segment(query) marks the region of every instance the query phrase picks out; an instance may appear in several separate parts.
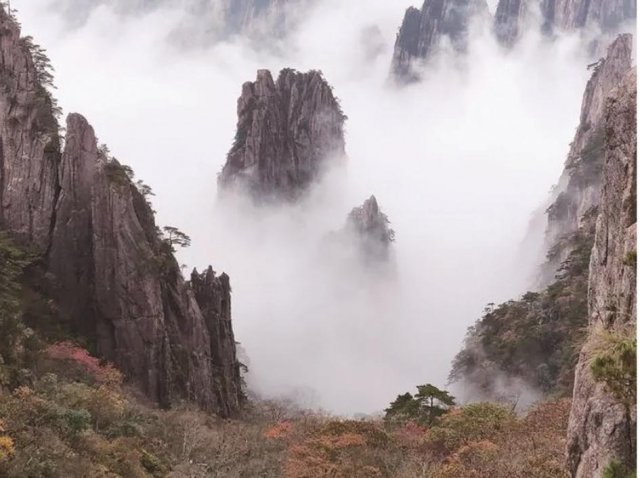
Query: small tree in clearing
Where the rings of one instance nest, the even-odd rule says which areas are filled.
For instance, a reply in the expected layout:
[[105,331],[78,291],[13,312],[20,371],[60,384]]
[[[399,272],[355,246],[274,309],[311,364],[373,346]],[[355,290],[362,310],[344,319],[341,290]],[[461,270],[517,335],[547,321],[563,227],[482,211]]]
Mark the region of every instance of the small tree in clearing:
[[396,421],[396,422],[415,421],[422,424],[430,425],[434,423],[436,419],[446,413],[449,408],[455,405],[455,399],[447,391],[439,389],[431,384],[417,386],[418,393],[412,396],[410,393],[398,396],[385,411],[387,420]]

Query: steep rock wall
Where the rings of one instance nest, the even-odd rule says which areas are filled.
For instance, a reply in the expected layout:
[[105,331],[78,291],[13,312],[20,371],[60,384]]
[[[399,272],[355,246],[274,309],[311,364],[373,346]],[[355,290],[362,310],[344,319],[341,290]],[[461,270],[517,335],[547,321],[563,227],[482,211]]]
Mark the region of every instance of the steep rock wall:
[[[603,171],[606,151],[606,97],[628,74],[631,67],[632,39],[630,35],[621,35],[609,47],[607,56],[592,67],[594,71],[585,89],[579,125],[567,159],[560,183],[548,211],[546,242],[548,261],[544,266],[536,289],[523,295],[520,299],[487,308],[483,316],[469,331],[463,349],[454,360],[450,380],[465,385],[474,397],[499,398],[505,388],[516,394],[522,389],[523,383],[543,393],[572,394],[577,356],[575,348],[583,343],[589,279],[589,267],[601,197]],[[495,387],[496,377],[500,377],[505,386]]]
[[631,71],[607,100],[605,118],[605,152],[604,177],[595,237],[590,266],[588,303],[589,309],[589,336],[582,350],[576,374],[568,434],[568,455],[570,469],[574,477],[588,477],[601,476],[605,467],[615,459],[635,470],[636,457],[636,417],[635,402],[629,409],[604,383],[596,383],[591,368],[592,361],[604,333],[614,333],[635,337],[637,315],[636,300],[636,262],[628,258],[636,255],[636,199],[637,150],[636,113],[637,106],[636,75]]
[[531,0],[499,0],[494,18],[494,32],[499,42],[506,46],[512,46],[522,34],[528,22],[532,15],[531,8]]
[[597,26],[604,31],[614,30],[625,21],[636,19],[636,0],[542,0],[541,9],[545,29],[549,30],[570,31],[590,26]]
[[238,103],[238,120],[236,138],[218,180],[219,189],[238,188],[248,193],[258,201],[277,199],[296,199],[307,190],[312,183],[319,180],[324,170],[333,159],[344,159],[345,147],[343,128],[345,117],[331,88],[318,71],[302,73],[289,69],[284,69],[275,82],[268,70],[258,70],[257,81],[244,83]]
[[39,71],[31,54],[32,41],[20,37],[20,29],[4,8],[0,8],[0,194],[1,201],[0,214],[0,224],[22,238],[36,244],[41,249],[48,247],[49,235],[53,224],[54,208],[58,192],[57,172],[60,154],[60,142],[58,134],[58,124],[53,112],[52,99],[39,80]]
[[[42,82],[43,69],[37,58],[38,52],[29,39],[21,39],[17,23],[0,7],[0,177],[0,226],[16,237],[37,247],[43,258],[51,284],[50,291],[68,325],[95,345],[99,356],[113,362],[152,399],[168,407],[182,399],[193,401],[208,410],[227,416],[237,411],[242,397],[239,370],[230,322],[230,290],[228,277],[208,274],[206,282],[200,286],[198,301],[191,287],[183,279],[169,243],[159,236],[151,207],[132,182],[126,169],[98,149],[93,129],[81,115],[73,114],[68,117],[65,149],[61,155],[53,101]],[[208,312],[216,301],[227,305],[214,314]],[[226,332],[213,334],[218,327]]]
[[443,41],[448,41],[456,52],[466,51],[470,25],[473,19],[482,17],[489,18],[489,10],[485,0],[425,0],[421,10],[411,7],[406,11],[404,19],[396,39],[391,68],[391,75],[393,79],[401,83],[408,82],[418,79],[418,75],[413,67],[414,61],[425,61],[437,53]]
[[[620,36],[609,46],[606,57],[592,66],[594,72],[587,84],[582,103],[579,125],[569,151],[564,170],[558,184],[554,189],[552,202],[547,211],[548,218],[545,241],[546,249],[550,251],[549,260],[543,271],[542,283],[547,283],[554,277],[555,272],[568,255],[571,245],[568,239],[580,229],[589,229],[589,224],[581,224],[586,214],[599,203],[604,155],[604,124],[605,102],[607,95],[622,79],[631,67],[632,57],[632,35],[626,34]],[[587,215],[586,219],[596,219],[594,215]]]
[[[55,296],[71,320],[73,328],[94,341],[99,355],[113,362],[151,398],[168,407],[180,399],[193,400],[206,409],[225,415],[237,411],[241,395],[234,340],[230,325],[230,307],[214,316],[205,317],[191,288],[184,282],[170,245],[159,236],[151,208],[144,197],[130,180],[125,169],[98,150],[94,131],[83,117],[73,113],[67,120],[67,139],[60,172],[61,189],[48,266],[55,277]],[[206,285],[211,289],[207,295],[201,286],[202,306],[208,308],[214,299],[230,303],[229,277],[219,278],[211,275]],[[216,321],[222,321],[229,330],[222,338],[210,335]],[[235,388],[220,384],[235,383]]]
[[572,32],[585,29],[598,28],[601,34],[620,32],[621,26],[626,22],[631,23],[636,17],[636,0],[499,0],[494,20],[494,30],[499,41],[506,46],[512,46],[527,27],[537,24],[547,33],[555,33]]

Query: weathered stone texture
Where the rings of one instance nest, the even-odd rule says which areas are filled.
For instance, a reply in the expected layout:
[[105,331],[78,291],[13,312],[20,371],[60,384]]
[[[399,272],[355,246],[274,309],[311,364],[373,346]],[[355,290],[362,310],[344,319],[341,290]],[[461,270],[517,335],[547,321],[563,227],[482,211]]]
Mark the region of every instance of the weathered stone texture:
[[258,70],[257,81],[244,83],[238,103],[238,120],[236,138],[218,180],[220,189],[238,188],[247,192],[258,201],[277,199],[296,199],[318,180],[332,160],[341,160],[345,154],[345,147],[343,127],[345,118],[331,88],[318,70],[302,73],[289,69],[283,69],[275,83],[268,70]]
[[595,240],[590,263],[589,294],[589,336],[582,350],[577,368],[568,434],[568,457],[572,476],[582,478],[599,477],[613,458],[634,469],[636,458],[636,413],[635,406],[628,410],[601,384],[594,381],[591,370],[592,351],[604,330],[625,334],[635,334],[636,318],[636,264],[628,258],[636,253],[636,176],[637,172],[636,91],[636,73],[630,72],[606,101],[605,126],[606,145],[603,184]]
[[182,399],[190,400],[211,411],[227,416],[238,411],[242,393],[230,316],[230,289],[228,276],[216,277],[210,269],[198,287],[199,304],[190,285],[184,281],[170,245],[159,236],[151,207],[121,165],[98,150],[93,129],[79,114],[69,114],[64,154],[60,154],[58,127],[51,98],[39,80],[27,41],[21,40],[18,26],[0,6],[0,192],[3,198],[0,207],[1,227],[15,236],[39,247],[52,283],[51,292],[69,326],[94,344],[100,357],[112,361],[151,398],[168,407]]
[[485,0],[425,0],[421,10],[411,7],[407,10],[396,40],[391,68],[391,75],[393,79],[401,83],[416,80],[419,76],[414,67],[414,61],[426,61],[438,52],[443,41],[448,41],[456,52],[466,52],[471,23],[474,19],[489,18],[490,14]]
[[553,193],[554,199],[548,210],[548,221],[545,241],[547,249],[554,249],[549,263],[546,268],[547,279],[551,279],[560,265],[566,258],[571,245],[562,246],[563,239],[578,231],[586,213],[599,204],[605,148],[604,125],[605,101],[608,93],[619,83],[632,66],[632,37],[628,34],[619,36],[610,46],[606,57],[593,66],[594,71],[587,85],[583,98],[579,125],[570,149],[561,178]]
[[594,25],[605,31],[613,30],[620,26],[624,21],[635,19],[636,15],[636,0],[542,0],[541,7],[545,30],[571,31]]
[[58,188],[57,174],[60,152],[57,121],[53,113],[51,98],[39,81],[36,66],[29,50],[30,41],[20,37],[20,29],[2,7],[0,9],[0,224],[14,233],[44,249],[48,246]]
[[355,237],[358,242],[358,247],[364,256],[366,260],[374,260],[387,259],[389,255],[389,249],[395,238],[395,232],[391,229],[389,219],[381,210],[376,199],[373,195],[360,206],[353,209],[348,216],[347,220],[346,229],[347,233]]

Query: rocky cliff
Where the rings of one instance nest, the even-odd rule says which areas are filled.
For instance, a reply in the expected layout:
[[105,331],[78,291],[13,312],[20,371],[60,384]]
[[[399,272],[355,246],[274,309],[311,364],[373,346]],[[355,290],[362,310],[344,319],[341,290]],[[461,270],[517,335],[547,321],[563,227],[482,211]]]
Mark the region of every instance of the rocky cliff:
[[541,0],[541,11],[544,24],[543,28],[548,31],[569,31],[595,25],[604,31],[611,31],[617,29],[622,23],[636,18],[636,0]]
[[26,242],[35,245],[42,255],[50,280],[50,290],[69,326],[92,343],[101,357],[113,362],[151,398],[166,406],[182,399],[192,400],[204,408],[226,416],[237,411],[241,397],[238,364],[235,354],[235,343],[230,325],[230,292],[228,276],[216,277],[209,270],[205,280],[197,281],[197,293],[183,280],[170,243],[159,235],[151,207],[131,179],[131,171],[98,149],[93,129],[81,115],[73,114],[68,117],[64,152],[60,153],[60,143],[52,100],[42,82],[42,70],[32,57],[39,52],[20,38],[16,23],[0,8],[0,81],[4,87],[0,92],[1,165],[0,178],[2,228]]
[[583,218],[595,220],[595,216],[586,213],[600,203],[600,191],[602,183],[602,169],[604,162],[604,127],[605,106],[607,94],[619,83],[631,67],[632,57],[632,35],[626,34],[618,37],[609,47],[605,58],[592,65],[593,73],[587,85],[583,98],[579,125],[569,151],[564,170],[558,183],[553,192],[554,199],[547,210],[548,222],[545,241],[549,256],[549,262],[543,272],[543,284],[552,279],[558,267],[568,256],[571,246],[571,236],[581,228],[589,228],[589,224],[583,224]]
[[[577,368],[568,435],[568,457],[572,476],[580,477],[602,476],[603,471],[615,461],[629,470],[635,470],[636,458],[635,348],[636,320],[636,182],[637,166],[636,99],[636,72],[629,72],[606,101],[604,124],[604,144],[605,154],[603,187],[601,191],[599,211],[589,273],[589,322],[588,338],[582,350]],[[633,377],[625,377],[633,382],[617,383],[609,377],[597,381],[593,361],[615,359],[617,372],[624,363],[624,359],[617,356],[625,343],[633,340]]]
[[7,14],[4,9],[0,9],[0,189],[1,198],[0,224],[22,238],[36,244],[41,248],[47,247],[55,213],[55,206],[59,188],[57,176],[60,143],[57,120],[54,114],[52,99],[42,83],[41,75],[46,73],[45,66],[34,61],[35,48],[30,38],[21,38],[19,27]]
[[425,0],[421,10],[411,7],[406,11],[404,19],[396,39],[391,68],[391,77],[400,82],[405,82],[417,79],[419,75],[414,67],[416,63],[426,61],[439,51],[445,42],[448,42],[455,51],[460,52],[466,51],[470,25],[473,19],[480,16],[489,17],[488,7],[485,0]]
[[330,86],[318,71],[303,73],[284,68],[275,82],[268,70],[258,70],[257,81],[244,83],[238,103],[238,117],[236,138],[218,180],[219,190],[239,189],[250,194],[256,201],[282,200],[292,200],[301,196],[318,179],[333,160],[341,161],[345,156],[345,147],[343,126],[346,119]]
[[532,4],[531,0],[499,0],[494,18],[494,32],[499,42],[506,46],[512,46],[522,34],[533,14],[531,10]]
[[532,388],[542,393],[571,394],[574,386],[574,371],[578,359],[576,350],[585,340],[584,328],[588,307],[589,270],[603,183],[603,169],[606,163],[607,139],[607,95],[624,79],[631,69],[632,39],[630,35],[620,35],[609,47],[607,57],[592,65],[593,72],[585,90],[579,124],[565,166],[560,183],[556,188],[551,206],[547,210],[546,246],[549,259],[542,269],[540,282],[534,291],[528,292],[519,299],[487,307],[483,316],[469,331],[463,349],[454,360],[450,380],[464,385],[473,397],[498,398],[506,391],[515,395]]
[[542,29],[545,33],[554,33],[571,32],[587,28],[597,28],[602,33],[606,33],[620,31],[621,26],[626,22],[632,22],[636,17],[636,0],[499,0],[494,20],[494,30],[499,41],[506,46],[512,45],[529,25],[540,20]]
[[381,210],[376,199],[373,195],[360,206],[353,209],[347,217],[346,232],[358,241],[358,248],[362,253],[366,260],[376,260],[387,259],[389,255],[389,249],[395,238],[395,232],[391,229],[389,219]]

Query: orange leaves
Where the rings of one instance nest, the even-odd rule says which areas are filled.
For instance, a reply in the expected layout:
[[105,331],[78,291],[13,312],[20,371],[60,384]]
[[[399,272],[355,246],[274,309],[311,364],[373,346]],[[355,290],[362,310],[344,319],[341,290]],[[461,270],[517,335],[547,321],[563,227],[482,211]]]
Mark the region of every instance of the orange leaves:
[[394,440],[397,442],[400,447],[408,449],[418,449],[424,446],[425,440],[426,428],[420,426],[413,422],[406,422],[394,430],[392,434]]
[[564,464],[565,437],[570,403],[568,399],[537,404],[525,417],[517,417],[499,406],[492,404],[472,404],[452,411],[442,419],[438,425],[427,432],[427,440],[431,451],[436,452],[440,462],[430,476],[434,478],[511,478],[515,476],[525,476],[533,478],[558,478],[567,476]]
[[10,457],[15,453],[14,444],[13,440],[8,436],[4,435],[0,435],[0,461]]
[[289,448],[283,476],[287,478],[320,478],[324,477],[339,478],[374,478],[388,476],[386,469],[388,465],[383,457],[390,450],[395,450],[395,446],[388,435],[377,424],[369,422],[347,421],[332,421],[306,439],[301,443],[295,443]]
[[[15,451],[14,444],[12,438],[6,435],[0,434],[0,462],[14,455]],[[0,419],[0,433],[5,432],[4,422]]]
[[288,421],[282,421],[271,427],[264,432],[264,437],[270,439],[285,439],[291,436],[294,428],[292,423]]
[[87,350],[69,341],[59,342],[49,346],[46,350],[46,355],[51,359],[69,362],[78,367],[90,376],[94,381],[108,385],[117,385],[121,383],[123,378],[121,372],[110,364],[101,364],[100,360],[90,355]]

